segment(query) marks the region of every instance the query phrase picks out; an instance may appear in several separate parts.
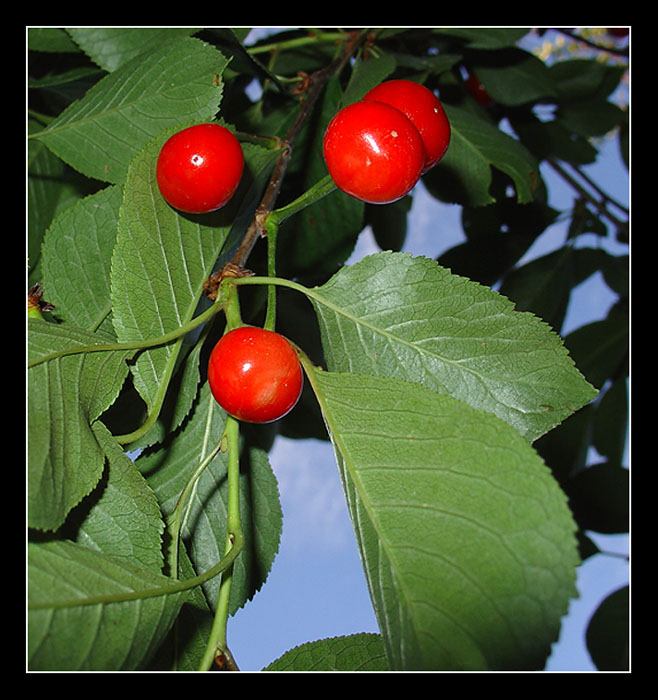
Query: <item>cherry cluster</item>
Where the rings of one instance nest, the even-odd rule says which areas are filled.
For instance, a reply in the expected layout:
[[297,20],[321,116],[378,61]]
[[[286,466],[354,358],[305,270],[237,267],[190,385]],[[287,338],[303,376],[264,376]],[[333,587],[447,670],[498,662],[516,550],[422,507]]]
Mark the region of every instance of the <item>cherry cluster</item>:
[[449,121],[441,103],[434,93],[426,87],[411,80],[397,79],[383,82],[368,92],[363,99],[341,109],[329,123],[324,136],[323,153],[330,176],[339,189],[360,200],[374,204],[385,204],[398,200],[411,190],[421,176],[437,164],[445,154],[449,145],[451,132]]
[[[392,202],[407,194],[421,177],[443,157],[450,142],[450,124],[441,103],[429,89],[410,80],[389,80],[372,89],[363,99],[340,110],[325,131],[323,150],[329,173],[338,188],[363,201],[380,204]],[[212,350],[208,366],[209,387],[215,399],[228,414],[239,420],[252,423],[268,423],[282,418],[298,403],[303,387],[303,373],[297,352],[286,338],[275,332],[243,324],[225,333]],[[162,147],[156,165],[156,180],[163,198],[174,208],[184,213],[203,214],[218,210],[231,200],[242,178],[245,159],[239,141],[230,130],[215,122],[188,127],[172,135]]]

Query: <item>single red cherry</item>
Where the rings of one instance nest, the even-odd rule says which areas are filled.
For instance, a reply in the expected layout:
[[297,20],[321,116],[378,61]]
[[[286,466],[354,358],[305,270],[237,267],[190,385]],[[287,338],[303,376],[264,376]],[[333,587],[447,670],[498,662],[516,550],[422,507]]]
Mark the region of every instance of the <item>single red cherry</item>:
[[330,122],[324,135],[323,150],[328,171],[337,187],[351,196],[369,203],[382,204],[393,202],[407,194],[415,185],[422,171],[424,160],[424,152],[421,138],[417,130],[405,115],[397,109],[383,103],[360,101],[352,104],[340,110]]
[[198,214],[212,212],[226,205],[234,194],[242,177],[244,166],[244,157],[239,141],[227,128],[215,123],[206,123],[185,128],[171,136],[162,147],[156,166],[156,178],[161,194],[170,205],[183,212]]
[[471,73],[466,80],[466,84],[467,88],[476,101],[483,107],[488,107],[494,104],[494,101],[484,87],[475,74]]
[[297,354],[288,340],[278,333],[253,326],[242,326],[227,332],[214,347],[209,358],[208,373],[209,386],[215,399],[226,412],[239,420],[251,423],[269,423],[285,416],[298,402],[303,386],[303,374]]
[[403,112],[414,125],[419,132],[423,142],[425,157],[423,169],[423,174],[436,165],[445,154],[450,142],[451,130],[449,120],[441,103],[434,93],[425,86],[410,80],[400,79],[394,79],[382,83],[370,90],[363,99],[367,101],[376,101],[388,104]]

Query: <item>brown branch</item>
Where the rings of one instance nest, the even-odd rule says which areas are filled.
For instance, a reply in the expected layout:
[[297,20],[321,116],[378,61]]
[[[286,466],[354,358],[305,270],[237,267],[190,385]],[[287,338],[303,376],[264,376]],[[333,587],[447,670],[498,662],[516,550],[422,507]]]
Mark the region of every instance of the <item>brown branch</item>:
[[597,192],[601,193],[601,199],[598,199],[584,187],[571,175],[553,158],[548,158],[546,162],[570,185],[574,188],[583,199],[591,204],[601,216],[608,219],[614,225],[615,225],[620,233],[627,234],[628,228],[628,221],[624,221],[613,215],[608,208],[606,204],[614,202],[596,187]]
[[341,52],[331,63],[307,77],[304,81],[307,89],[299,110],[293,123],[282,141],[284,149],[277,161],[271,178],[249,226],[241,242],[229,263],[210,277],[204,285],[204,293],[211,299],[215,299],[220,282],[227,276],[250,275],[249,271],[243,270],[247,260],[257,241],[265,234],[267,217],[273,209],[281,188],[282,182],[292,154],[292,150],[306,120],[329,79],[340,71],[355,52],[367,36],[365,32],[355,31],[350,34]]

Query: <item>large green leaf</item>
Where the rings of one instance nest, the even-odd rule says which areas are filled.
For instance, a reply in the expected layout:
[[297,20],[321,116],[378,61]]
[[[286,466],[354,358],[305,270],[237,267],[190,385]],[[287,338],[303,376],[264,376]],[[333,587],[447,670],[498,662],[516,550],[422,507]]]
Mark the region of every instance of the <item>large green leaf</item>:
[[[28,371],[28,523],[30,527],[55,531],[61,524],[72,507],[91,491],[100,479],[106,458],[90,426],[116,398],[127,375],[127,352],[101,352],[65,356],[32,366]],[[28,323],[28,360],[33,361],[57,351],[112,342],[112,338],[79,330],[70,326],[53,324],[39,319],[30,319]]]
[[196,39],[185,37],[158,45],[149,53],[140,54],[101,80],[88,91],[83,98],[71,104],[38,136],[54,153],[81,173],[105,182],[121,183],[125,178],[130,162],[146,143],[164,129],[188,121],[203,121],[212,119],[217,112],[222,94],[222,84],[217,80],[228,62],[216,49]]
[[322,286],[313,290],[311,297],[318,316],[329,370],[393,376],[420,383],[435,391],[447,394],[495,414],[513,426],[530,441],[545,433],[596,395],[575,367],[560,339],[548,326],[531,314],[516,312],[509,300],[488,288],[451,273],[431,260],[400,253],[378,253],[342,270]]
[[[54,542],[28,545],[28,663],[31,670],[65,671],[70,670],[134,670],[140,668],[152,655],[169,630],[187,596],[187,592],[166,593],[171,580],[149,569],[144,569],[69,541]],[[123,596],[160,588],[164,591],[162,595],[112,602],[114,596]]]
[[397,379],[309,370],[310,376],[334,445],[371,595],[392,670],[517,670],[542,668],[558,633],[560,621],[575,593],[575,569],[579,562],[574,533],[576,528],[566,503],[566,497],[532,447],[511,428],[496,417],[412,383]]

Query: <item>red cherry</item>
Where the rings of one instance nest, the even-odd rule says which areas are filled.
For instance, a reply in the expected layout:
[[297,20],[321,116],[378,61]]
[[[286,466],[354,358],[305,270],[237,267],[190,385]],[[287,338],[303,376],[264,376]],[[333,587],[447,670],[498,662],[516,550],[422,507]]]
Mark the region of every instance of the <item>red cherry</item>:
[[434,93],[426,87],[413,81],[402,79],[396,79],[384,82],[369,91],[363,99],[367,101],[375,101],[387,103],[403,112],[414,125],[420,133],[425,151],[424,173],[438,163],[445,153],[449,145],[451,132],[449,121],[441,103]]
[[487,107],[492,105],[494,101],[484,87],[475,74],[470,74],[466,81],[466,85],[469,91],[476,101],[482,106]]
[[242,176],[244,165],[244,157],[239,141],[227,128],[215,123],[209,123],[189,127],[172,135],[161,148],[156,167],[156,178],[161,194],[170,205],[183,212],[196,214],[212,212],[226,205],[235,192]]
[[209,358],[208,373],[209,386],[215,399],[226,412],[240,420],[252,423],[268,423],[283,417],[295,406],[301,394],[303,383],[303,374],[298,357],[290,342],[278,333],[251,326],[243,326],[227,332],[214,347]]
[[339,111],[331,121],[325,133],[323,145],[324,157],[329,173],[337,187],[351,196],[369,203],[382,204],[393,202],[407,194],[414,186],[421,174],[424,161],[424,152],[421,138],[417,130],[405,115],[398,110],[384,103],[360,101],[352,104]]

